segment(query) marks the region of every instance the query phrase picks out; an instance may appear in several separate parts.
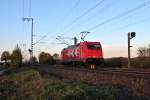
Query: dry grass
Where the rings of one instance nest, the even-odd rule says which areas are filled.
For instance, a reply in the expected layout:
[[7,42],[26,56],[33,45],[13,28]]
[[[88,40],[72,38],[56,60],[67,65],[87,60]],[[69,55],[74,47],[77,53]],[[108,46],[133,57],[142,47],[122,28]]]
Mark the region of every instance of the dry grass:
[[[133,93],[126,88],[124,88],[109,86],[92,86],[85,83],[80,82],[76,82],[68,80],[61,80],[54,77],[48,74],[42,75],[38,72],[32,69],[26,68],[22,68],[18,70],[4,76],[1,76],[0,79],[0,100],[121,100],[117,98],[121,98],[125,93],[125,99],[120,99],[123,100],[131,100],[136,97],[135,96],[131,94]],[[137,100],[147,100],[142,98]]]

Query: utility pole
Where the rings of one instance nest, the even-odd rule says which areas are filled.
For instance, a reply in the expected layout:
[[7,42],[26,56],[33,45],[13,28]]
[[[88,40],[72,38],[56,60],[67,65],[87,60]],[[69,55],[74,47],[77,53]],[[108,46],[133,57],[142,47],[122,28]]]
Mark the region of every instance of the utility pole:
[[31,18],[23,18],[22,20],[24,21],[28,20],[26,21],[31,21],[31,49],[29,49],[30,55],[30,60],[33,56],[33,20],[35,19]]
[[133,45],[132,47],[130,41],[134,36],[135,38],[136,33],[134,32],[129,32],[127,38],[128,36],[128,68],[130,68],[131,64],[131,55],[130,48],[133,47]]

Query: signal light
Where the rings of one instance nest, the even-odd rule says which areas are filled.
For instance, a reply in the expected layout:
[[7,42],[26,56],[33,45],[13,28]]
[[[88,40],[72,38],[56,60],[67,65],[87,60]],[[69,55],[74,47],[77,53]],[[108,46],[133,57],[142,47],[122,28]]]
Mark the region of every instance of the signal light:
[[33,51],[30,49],[28,49],[29,53],[31,53]]
[[135,32],[131,32],[130,35],[131,35],[131,39],[136,36],[136,33]]

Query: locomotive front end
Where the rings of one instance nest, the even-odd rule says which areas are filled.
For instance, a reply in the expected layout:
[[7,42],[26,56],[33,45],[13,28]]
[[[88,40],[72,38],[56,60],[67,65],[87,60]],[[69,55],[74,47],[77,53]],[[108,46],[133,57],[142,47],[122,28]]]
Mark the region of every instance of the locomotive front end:
[[86,45],[87,48],[86,53],[86,62],[89,64],[101,64],[103,61],[103,54],[102,47],[100,43],[101,42],[88,42],[86,43],[87,47]]

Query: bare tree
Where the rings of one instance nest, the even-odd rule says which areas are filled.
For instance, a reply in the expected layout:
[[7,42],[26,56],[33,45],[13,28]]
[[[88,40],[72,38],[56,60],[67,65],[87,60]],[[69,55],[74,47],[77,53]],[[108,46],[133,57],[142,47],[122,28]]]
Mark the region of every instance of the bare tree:
[[13,51],[11,55],[11,63],[13,66],[20,67],[22,66],[22,56],[21,49],[18,47],[16,47]]
[[136,66],[138,66],[142,68],[149,68],[150,62],[150,45],[147,47],[140,47],[138,50],[138,56],[139,58],[136,62]]
[[138,56],[144,58],[147,56],[147,47],[140,47],[138,50]]
[[5,61],[5,65],[7,65],[8,61],[9,59],[10,61],[10,53],[8,51],[4,51],[1,56],[1,61]]
[[150,57],[150,43],[148,47],[140,47],[138,50],[138,56],[143,58],[146,57]]

